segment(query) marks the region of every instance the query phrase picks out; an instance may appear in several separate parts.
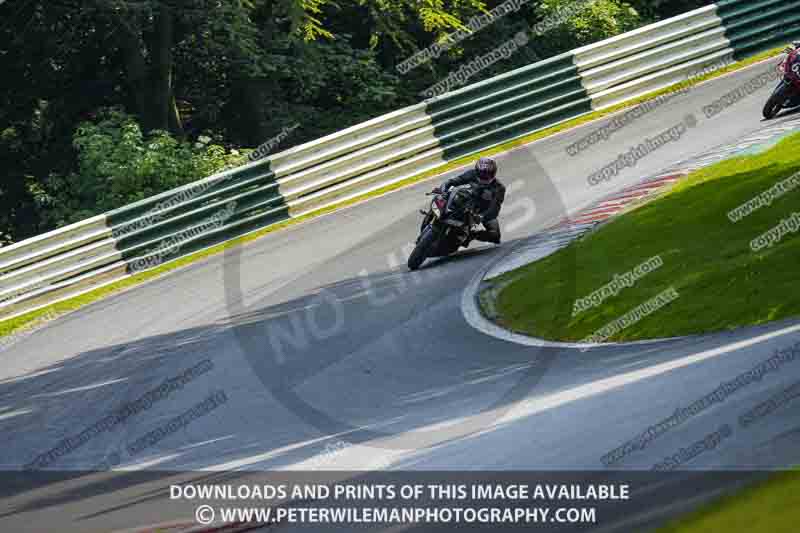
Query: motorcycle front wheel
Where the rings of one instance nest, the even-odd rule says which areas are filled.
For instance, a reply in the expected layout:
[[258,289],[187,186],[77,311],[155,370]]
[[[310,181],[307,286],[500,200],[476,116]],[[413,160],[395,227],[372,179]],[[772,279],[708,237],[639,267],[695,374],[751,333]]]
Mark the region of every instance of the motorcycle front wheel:
[[784,82],[774,91],[766,103],[763,110],[763,115],[766,120],[770,120],[776,116],[781,110],[786,100],[786,84]]
[[432,228],[428,227],[424,231],[411,254],[410,255],[407,264],[409,269],[413,271],[418,269],[427,258],[431,251],[436,239],[436,235]]

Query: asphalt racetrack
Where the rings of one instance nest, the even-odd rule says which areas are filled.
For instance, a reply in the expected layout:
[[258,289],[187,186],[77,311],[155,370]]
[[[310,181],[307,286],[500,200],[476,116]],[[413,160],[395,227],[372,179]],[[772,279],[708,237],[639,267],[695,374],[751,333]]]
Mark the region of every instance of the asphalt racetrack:
[[[800,340],[800,328],[789,322],[724,334],[586,351],[523,346],[486,336],[468,326],[460,308],[464,289],[514,244],[588,204],[681,160],[733,141],[765,126],[760,111],[773,83],[709,119],[702,108],[774,66],[774,60],[693,88],[574,157],[565,148],[603,123],[593,123],[499,156],[500,178],[510,190],[501,218],[505,242],[499,247],[479,244],[450,259],[429,261],[421,271],[410,273],[405,266],[408,248],[416,236],[427,193],[438,181],[429,181],[271,235],[87,307],[51,323],[0,352],[0,461],[6,471],[19,470],[37,460],[47,468],[74,471],[113,467],[155,472],[150,478],[128,479],[125,474],[75,474],[70,480],[17,494],[0,514],[2,531],[49,531],[56,522],[60,531],[106,531],[190,517],[190,507],[176,508],[157,495],[174,480],[162,471],[185,472],[174,479],[206,478],[196,470],[233,471],[302,470],[605,470],[602,457],[655,424]],[[745,429],[736,425],[739,414],[800,379],[800,357],[733,393],[610,466],[621,469],[646,469],[729,423],[734,433],[686,466],[695,469],[773,469],[800,463],[800,410],[784,409]],[[605,183],[590,187],[587,177],[636,145],[691,116],[697,125]],[[82,432],[124,404],[134,402],[169,379],[173,385],[164,396],[59,457],[45,455],[64,438]],[[163,438],[142,440],[153,429],[201,404],[206,410]],[[565,277],[574,274],[575,263],[566,260]]]

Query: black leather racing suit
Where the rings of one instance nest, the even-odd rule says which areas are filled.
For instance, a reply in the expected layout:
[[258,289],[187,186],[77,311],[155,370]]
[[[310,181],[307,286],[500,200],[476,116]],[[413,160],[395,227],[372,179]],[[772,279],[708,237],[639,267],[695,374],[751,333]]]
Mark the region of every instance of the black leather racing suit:
[[446,192],[450,187],[471,184],[476,184],[482,223],[485,229],[474,234],[474,238],[481,241],[499,244],[501,240],[500,226],[497,218],[505,198],[506,187],[496,178],[490,185],[481,184],[475,170],[472,169],[460,175],[445,182],[441,189]]

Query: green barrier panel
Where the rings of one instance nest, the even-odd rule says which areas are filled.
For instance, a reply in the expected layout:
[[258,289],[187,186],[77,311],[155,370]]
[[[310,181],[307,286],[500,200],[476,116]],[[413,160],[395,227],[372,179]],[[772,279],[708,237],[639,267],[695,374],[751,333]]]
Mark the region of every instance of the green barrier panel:
[[518,69],[509,73],[471,86],[431,101],[428,107],[434,129],[434,135],[444,150],[445,159],[457,157],[524,135],[591,111],[591,102],[582,84],[571,53],[559,56]]
[[280,205],[285,203],[277,188],[277,185],[271,177],[268,181],[260,180],[254,183],[248,183],[248,187],[236,187],[224,192],[208,194],[184,202],[165,212],[154,210],[152,215],[146,215],[137,219],[133,222],[123,224],[118,226],[112,225],[112,233],[118,242],[126,245],[150,238],[154,230],[174,221],[178,224],[183,224],[210,216],[223,207],[228,202],[235,201],[239,206],[248,205],[259,205],[267,202],[270,206]]
[[731,42],[735,59],[739,60],[768,49],[788,43],[800,36],[800,0],[721,0],[718,4],[718,13],[726,30],[726,36]]
[[[191,252],[193,248],[203,247],[230,238],[218,232],[208,231],[219,227],[207,224],[233,201],[235,206],[233,213],[223,226],[234,225],[242,220],[255,217],[267,224],[281,221],[289,218],[286,202],[280,192],[274,175],[269,169],[269,160],[264,163],[233,171],[209,180],[201,180],[112,211],[108,215],[109,224],[123,259],[128,260],[144,257],[164,249],[165,242],[171,240],[187,241],[181,247],[181,255]],[[203,233],[214,233],[206,238]]]
[[287,206],[283,206],[277,209],[260,212],[237,213],[218,228],[202,231],[196,235],[192,234],[191,227],[187,227],[180,231],[171,231],[163,237],[172,237],[172,242],[180,242],[179,249],[171,252],[163,247],[164,239],[157,239],[152,241],[145,246],[139,246],[122,252],[123,259],[127,261],[126,274],[132,274],[141,270],[144,265],[148,267],[148,258],[153,258],[149,266],[154,266],[214,245],[222,243],[248,233],[285,220],[290,219]]
[[[159,204],[167,204],[178,203],[182,206],[193,201],[200,202],[208,196],[216,193],[223,194],[252,180],[274,181],[274,176],[269,167],[269,161],[265,161],[263,164],[253,165],[246,168],[237,168],[215,177],[197,180],[186,185],[161,193],[113,210],[106,213],[109,226],[118,227],[158,209]],[[169,213],[175,212],[169,209]]]
[[458,111],[463,111],[465,106],[474,108],[478,107],[477,100],[490,95],[502,93],[511,96],[518,96],[531,90],[530,83],[535,85],[538,80],[543,80],[549,77],[559,80],[577,76],[577,67],[573,64],[572,54],[564,54],[556,57],[519,68],[508,73],[465,87],[431,100],[428,106],[428,113],[432,115],[452,116]]
[[207,224],[227,208],[228,202],[235,201],[233,208],[233,214],[227,222],[233,223],[245,218],[257,215],[263,215],[271,221],[277,222],[288,218],[288,208],[279,194],[268,197],[262,194],[258,194],[241,201],[221,199],[218,203],[203,209],[188,213],[180,217],[172,218],[151,226],[142,231],[132,235],[119,238],[117,242],[117,249],[121,251],[123,258],[137,257],[151,253],[162,247],[164,241],[171,237],[182,234],[189,236],[194,233],[193,229]]
[[587,98],[583,98],[563,106],[552,109],[544,114],[530,116],[524,119],[496,125],[493,129],[461,140],[455,143],[445,142],[444,147],[444,158],[449,159],[460,157],[491,146],[518,138],[522,136],[548,127],[556,124],[591,112],[591,101]]

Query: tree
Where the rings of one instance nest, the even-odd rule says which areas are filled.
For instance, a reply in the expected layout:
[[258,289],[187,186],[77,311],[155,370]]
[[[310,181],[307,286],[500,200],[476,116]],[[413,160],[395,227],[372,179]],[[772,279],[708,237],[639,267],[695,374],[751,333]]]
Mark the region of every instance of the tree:
[[634,29],[642,25],[644,19],[630,3],[620,0],[542,0],[535,11],[542,27],[547,29],[546,33],[534,42],[546,50],[552,50],[558,53],[566,51],[599,41]]

